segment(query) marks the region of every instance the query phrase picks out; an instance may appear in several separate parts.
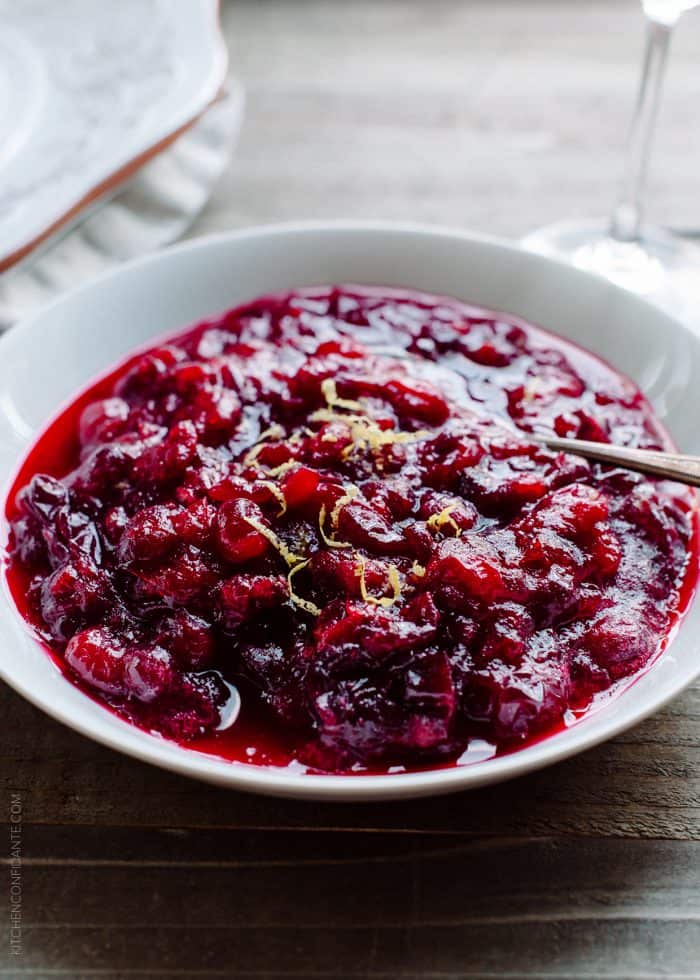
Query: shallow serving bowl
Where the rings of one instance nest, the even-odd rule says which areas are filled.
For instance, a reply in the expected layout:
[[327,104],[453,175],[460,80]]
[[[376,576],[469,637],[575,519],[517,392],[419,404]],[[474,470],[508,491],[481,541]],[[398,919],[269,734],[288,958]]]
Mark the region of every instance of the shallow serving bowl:
[[[643,388],[682,449],[700,455],[700,433],[694,411],[700,378],[700,338],[652,306],[601,279],[498,241],[455,231],[408,225],[341,222],[260,228],[195,241],[130,264],[88,286],[72,292],[12,330],[0,342],[0,479],[7,485],[21,455],[40,427],[75,390],[137,346],[265,292],[305,285],[350,282],[411,287],[514,313],[588,347],[630,376]],[[147,762],[225,786],[287,796],[344,799],[405,797],[447,792],[497,781],[549,764],[600,742],[655,711],[700,674],[700,604],[695,600],[666,650],[650,670],[622,692],[570,728],[512,754],[458,768],[382,776],[326,776],[229,763],[178,746],[134,728],[88,698],[62,676],[32,636],[10,599],[3,579],[4,601],[0,602],[0,674],[16,690],[52,716],[96,740]]]

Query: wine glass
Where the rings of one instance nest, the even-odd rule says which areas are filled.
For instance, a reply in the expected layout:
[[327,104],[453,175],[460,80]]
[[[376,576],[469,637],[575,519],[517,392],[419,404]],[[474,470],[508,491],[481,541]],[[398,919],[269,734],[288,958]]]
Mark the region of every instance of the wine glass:
[[648,226],[643,222],[645,195],[651,145],[671,36],[676,23],[684,12],[700,5],[700,0],[641,0],[647,22],[647,39],[642,76],[629,141],[626,166],[616,204],[610,219],[560,222],[535,231],[523,239],[523,244],[535,251],[564,258],[576,265],[599,273],[625,287],[643,295],[677,315],[700,324],[700,248],[658,227]]

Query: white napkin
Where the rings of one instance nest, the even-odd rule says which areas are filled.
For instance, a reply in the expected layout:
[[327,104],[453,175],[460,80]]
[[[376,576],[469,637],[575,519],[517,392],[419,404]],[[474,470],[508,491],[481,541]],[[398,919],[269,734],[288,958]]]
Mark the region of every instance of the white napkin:
[[177,239],[184,233],[204,207],[217,181],[227,166],[242,121],[244,98],[242,86],[229,81],[226,94],[215,103],[196,124],[184,133],[173,145],[150,161],[105,204],[79,216],[77,225],[59,234],[17,266],[0,276],[0,331],[61,293],[85,282],[121,262],[155,250]]

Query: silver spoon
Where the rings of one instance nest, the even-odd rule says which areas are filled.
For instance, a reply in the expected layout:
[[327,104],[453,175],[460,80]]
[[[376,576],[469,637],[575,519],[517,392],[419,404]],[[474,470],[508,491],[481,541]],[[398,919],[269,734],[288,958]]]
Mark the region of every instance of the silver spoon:
[[[667,479],[687,485],[700,487],[700,457],[668,452],[624,447],[609,444],[571,438],[560,438],[553,436],[538,435],[521,430],[517,430],[519,436],[545,446],[555,451],[570,453],[599,462],[609,463],[630,470]],[[369,348],[371,353],[390,357],[396,360],[418,363],[419,359],[403,349],[378,345]]]
[[660,477],[696,487],[700,486],[700,457],[668,452],[624,447],[609,444],[577,439],[534,435],[523,433],[524,437],[544,445],[553,450],[565,452],[581,456],[588,459],[615,465],[637,472]]

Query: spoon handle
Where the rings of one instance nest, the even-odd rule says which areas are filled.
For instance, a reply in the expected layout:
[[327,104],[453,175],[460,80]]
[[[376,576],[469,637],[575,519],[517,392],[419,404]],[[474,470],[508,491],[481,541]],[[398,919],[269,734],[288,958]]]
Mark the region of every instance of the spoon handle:
[[534,436],[535,440],[554,450],[575,454],[596,461],[613,464],[638,472],[661,477],[692,486],[700,487],[700,457],[665,452],[624,447],[590,441],[543,436]]

